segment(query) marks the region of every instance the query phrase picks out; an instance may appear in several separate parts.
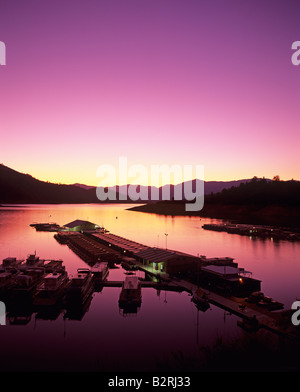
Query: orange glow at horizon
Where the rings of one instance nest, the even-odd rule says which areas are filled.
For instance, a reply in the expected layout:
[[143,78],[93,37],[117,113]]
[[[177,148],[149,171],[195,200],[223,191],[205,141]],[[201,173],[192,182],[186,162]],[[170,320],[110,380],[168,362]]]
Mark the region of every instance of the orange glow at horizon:
[[[23,165],[18,165],[14,167],[4,162],[3,164],[19,172],[31,175],[38,180],[48,182],[59,184],[68,184],[66,185],[77,183],[92,186],[98,186],[100,182],[100,178],[97,178],[95,170],[87,170],[87,167],[82,170],[68,170],[64,171],[63,168],[56,168],[48,167],[46,171],[44,168],[30,167],[24,169]],[[255,176],[259,178],[267,178],[272,179],[275,175],[279,175],[281,180],[285,181],[293,179],[299,181],[300,175],[297,177],[290,177],[288,171],[282,173],[278,170],[273,170],[266,173],[262,170],[254,171],[250,170],[246,171],[241,169],[231,171],[232,175],[227,173],[220,173],[220,171],[215,170],[208,173],[204,170],[204,181],[232,181],[246,179],[250,179]],[[149,171],[148,176],[148,181],[142,177],[138,177],[138,181],[134,181],[129,175],[127,184],[137,184],[145,186],[157,185],[151,183],[150,169]],[[125,185],[125,182],[118,183],[118,174],[116,170],[117,180],[116,184],[112,179],[107,181],[107,186],[121,185]],[[184,181],[172,181],[173,177],[171,175],[171,181],[160,182],[159,186],[168,184],[175,185]],[[185,178],[185,181],[196,178],[192,177],[190,178]]]

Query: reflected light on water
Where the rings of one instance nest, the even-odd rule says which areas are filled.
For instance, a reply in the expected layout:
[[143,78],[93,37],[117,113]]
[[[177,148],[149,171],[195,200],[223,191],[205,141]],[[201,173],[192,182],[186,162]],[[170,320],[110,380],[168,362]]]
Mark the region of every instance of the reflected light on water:
[[[206,345],[213,345],[217,338],[233,339],[244,333],[236,325],[237,318],[214,306],[204,313],[197,310],[187,293],[167,292],[149,288],[142,288],[142,305],[136,314],[121,315],[118,303],[120,288],[106,287],[99,292],[95,292],[91,301],[83,312],[80,320],[70,319],[63,312],[53,316],[54,321],[45,320],[35,314],[30,315],[27,323],[21,326],[16,326],[11,323],[1,329],[1,350],[5,355],[5,361],[1,360],[1,369],[48,370],[109,370],[113,369],[134,370],[149,370],[158,368],[160,363],[174,358],[174,353],[181,352],[187,357],[199,355],[199,347]],[[130,205],[38,205],[0,208],[0,259],[10,256],[25,258],[30,253],[36,253],[40,258],[53,259],[63,259],[68,274],[75,274],[78,268],[87,267],[86,263],[64,245],[60,245],[53,237],[54,233],[48,232],[37,232],[29,224],[36,222],[55,222],[62,226],[76,219],[88,220],[103,226],[113,233],[147,245],[165,248],[166,244],[165,233],[168,233],[167,243],[168,249],[174,249],[196,255],[205,255],[209,257],[233,256],[240,266],[253,273],[253,277],[262,280],[262,292],[284,303],[288,308],[299,294],[297,277],[300,272],[300,264],[298,258],[300,247],[299,243],[270,241],[211,231],[201,229],[203,224],[218,221],[196,217],[173,217],[135,212],[126,210]],[[124,280],[124,270],[119,266],[109,272],[108,280]],[[143,272],[138,272],[139,277],[144,277]]]

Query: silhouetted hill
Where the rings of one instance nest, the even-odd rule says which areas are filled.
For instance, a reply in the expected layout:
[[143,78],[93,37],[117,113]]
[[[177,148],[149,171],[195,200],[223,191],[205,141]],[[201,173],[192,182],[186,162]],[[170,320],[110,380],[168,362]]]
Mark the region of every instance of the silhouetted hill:
[[[77,183],[72,185],[57,184],[41,181],[28,174],[21,173],[3,165],[0,165],[0,203],[25,204],[35,203],[38,204],[64,203],[99,203],[96,193],[96,187],[86,185]],[[238,185],[242,182],[246,182],[251,180],[238,180],[240,181],[220,182],[213,181],[206,182],[204,188],[206,194],[229,187]],[[130,185],[123,186],[117,186],[115,192],[113,186],[105,189],[112,195],[116,195],[116,200],[109,199],[109,202],[133,203],[131,200],[119,200],[119,194],[124,194]],[[171,198],[178,187],[182,187],[182,183],[177,185],[165,185],[159,188],[153,187],[152,188],[159,191],[159,200],[162,200],[162,194],[169,186]],[[136,190],[142,195],[146,195],[144,199],[135,201],[139,203],[143,201],[146,202],[151,198],[151,187],[141,186]],[[192,180],[194,189],[196,182],[202,182],[199,180]]]
[[[191,185],[195,191],[196,183],[200,185],[203,181],[198,179],[193,180],[182,183],[175,185],[165,185],[160,187],[139,185],[137,190],[142,196],[145,195],[147,196],[141,199],[146,201],[151,199],[151,191],[153,190],[159,193],[159,200],[164,200],[163,193],[166,189],[170,194],[170,199],[174,198],[174,194],[178,188],[183,188],[183,186]],[[213,193],[219,192],[225,189],[238,186],[242,183],[246,183],[252,180],[250,179],[242,179],[244,180],[222,181],[204,181],[204,188],[204,193],[207,195]],[[116,190],[119,194],[127,195],[130,184],[126,185],[116,186]],[[77,183],[72,185],[85,189],[96,189],[96,187],[90,186],[83,184]],[[113,191],[113,187],[108,187],[109,190]]]
[[28,174],[23,174],[18,172],[3,165],[0,165],[0,203],[33,204],[71,203],[99,203],[96,194],[95,189],[85,189],[72,185],[55,184],[38,180]]
[[94,189],[97,187],[93,186],[85,185],[86,184],[74,183],[76,184],[72,184],[72,185],[86,190]]
[[214,194],[206,195],[202,211],[188,212],[185,211],[185,201],[164,201],[135,207],[130,209],[136,211],[147,212],[168,215],[186,215],[235,220],[246,223],[285,225],[300,226],[300,181],[272,181],[254,178],[249,182],[240,184],[240,187],[233,187]]

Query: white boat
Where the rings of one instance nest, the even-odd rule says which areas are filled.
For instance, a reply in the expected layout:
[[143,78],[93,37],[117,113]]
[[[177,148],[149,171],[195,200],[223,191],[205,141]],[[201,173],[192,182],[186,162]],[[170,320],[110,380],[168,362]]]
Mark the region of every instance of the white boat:
[[63,296],[65,292],[66,287],[69,281],[68,274],[65,271],[61,272],[56,272],[50,273],[45,276],[42,281],[38,286],[35,294],[33,304],[38,306],[40,305],[44,306],[48,306],[55,305]]

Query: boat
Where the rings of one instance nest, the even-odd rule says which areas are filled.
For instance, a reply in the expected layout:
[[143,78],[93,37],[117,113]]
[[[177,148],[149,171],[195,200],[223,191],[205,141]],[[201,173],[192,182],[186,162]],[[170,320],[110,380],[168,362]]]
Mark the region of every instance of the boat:
[[53,231],[57,231],[61,228],[60,227],[58,224],[54,223],[32,223],[34,224],[30,224],[30,226],[35,228],[37,232],[38,231],[49,231],[49,232]]
[[93,291],[93,281],[91,271],[88,269],[78,269],[76,275],[70,279],[70,281],[66,289],[66,293],[65,300],[67,304],[74,303],[72,302],[79,303],[84,303],[91,295]]
[[105,281],[109,273],[108,263],[106,262],[97,262],[90,270],[92,274],[94,283],[97,284],[101,283],[101,282]]
[[34,296],[33,304],[39,306],[49,306],[54,305],[62,298],[65,293],[65,290],[69,280],[67,273],[64,271],[60,272],[52,272],[46,275],[38,286],[36,292]]
[[210,305],[208,301],[208,297],[206,293],[202,290],[199,288],[193,292],[191,300],[196,306],[198,310],[205,311],[210,308]]
[[32,297],[38,284],[42,281],[44,274],[44,270],[41,268],[29,268],[25,271],[21,271],[13,276],[13,286],[11,290],[13,297],[27,299]]
[[45,260],[41,259],[35,254],[29,254],[26,259],[25,263],[22,263],[18,268],[19,271],[23,271],[24,272],[28,269],[35,268],[33,267],[37,267],[39,268],[44,266],[44,264]]
[[266,296],[262,297],[257,303],[257,307],[258,306],[265,308],[269,311],[272,311],[279,310],[284,308],[284,304],[277,301],[270,297]]
[[4,259],[3,259],[2,263],[0,267],[3,269],[7,270],[8,269],[14,269],[18,268],[23,264],[24,260],[20,260],[15,257],[8,257]]
[[5,271],[0,273],[0,295],[2,296],[8,294],[8,292],[13,286],[13,274]]
[[246,297],[246,302],[252,303],[256,303],[256,304],[261,301],[263,300],[264,296],[264,294],[262,292],[258,291],[251,293],[247,299]]
[[284,308],[284,304],[272,299],[269,304],[268,309],[270,311],[280,310]]
[[26,266],[30,267],[37,266],[43,266],[45,261],[46,260],[41,259],[35,254],[31,254],[27,256],[26,263],[25,261]]
[[134,275],[132,276],[126,276],[126,277],[123,283],[121,292],[119,298],[119,307],[122,308],[130,306],[137,307],[141,305],[141,285],[138,276]]
[[63,265],[63,260],[59,259],[60,260],[50,260],[48,263],[44,264],[45,271],[48,273],[60,272],[64,272],[65,271],[65,267]]

